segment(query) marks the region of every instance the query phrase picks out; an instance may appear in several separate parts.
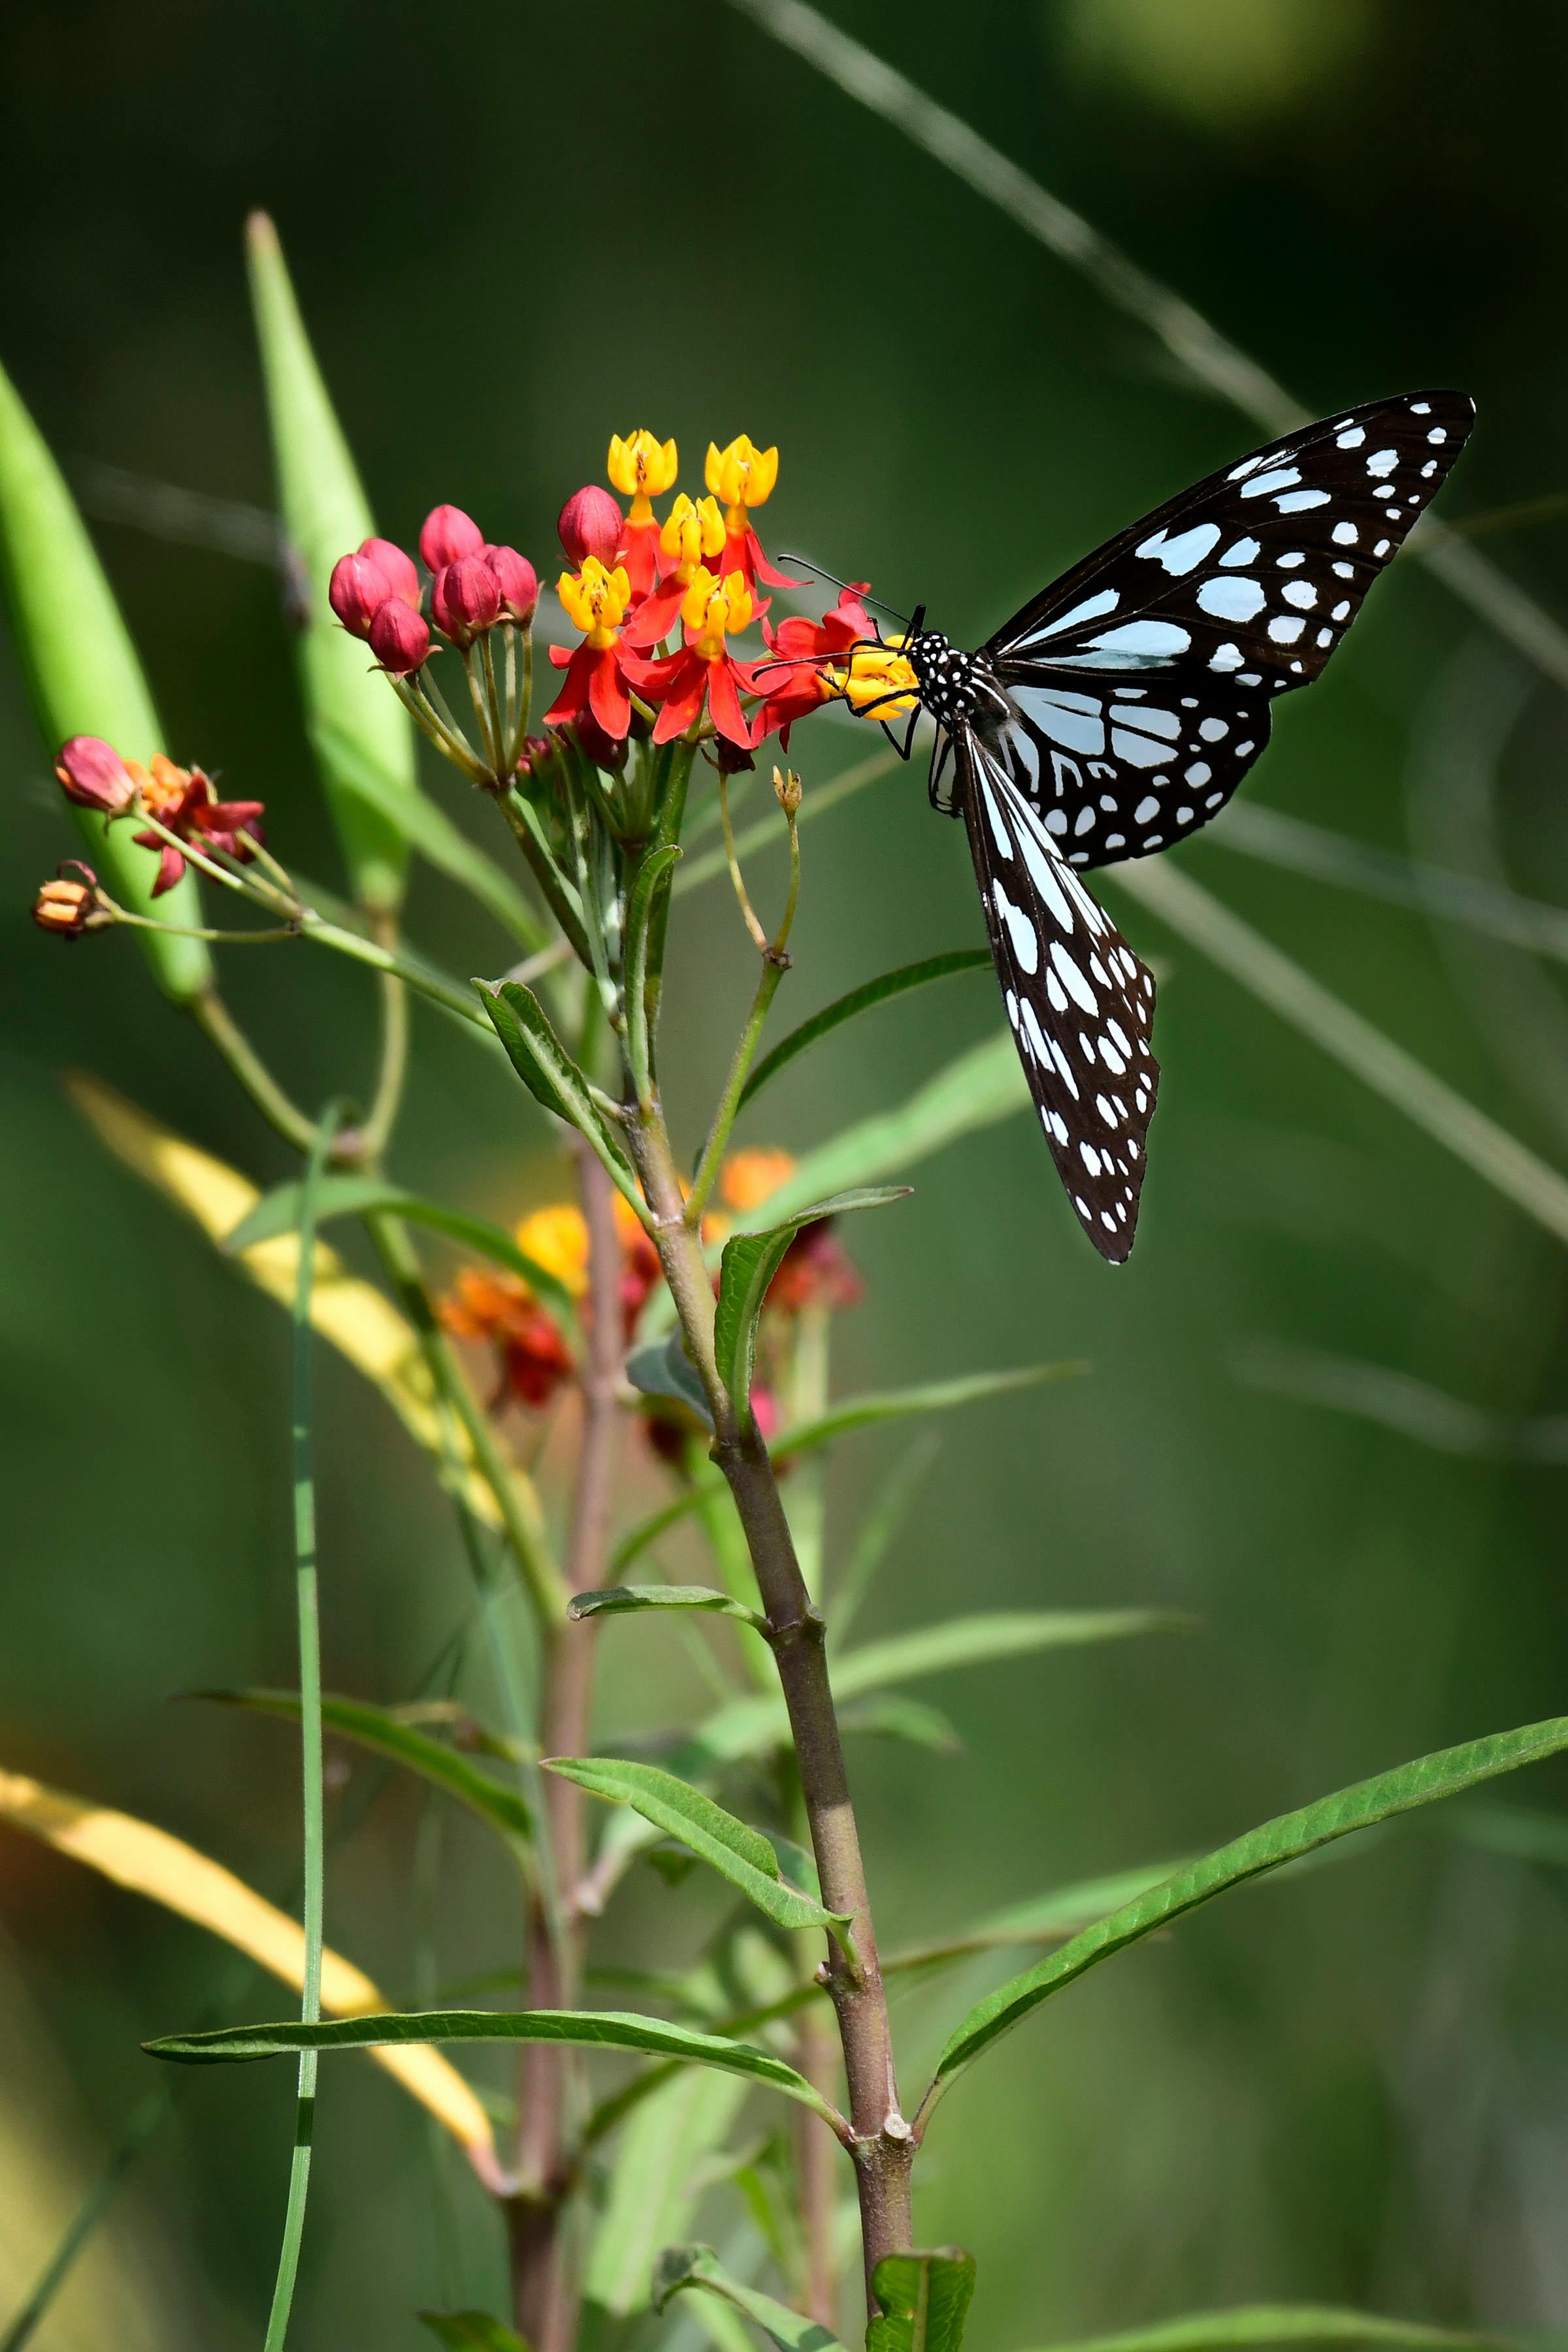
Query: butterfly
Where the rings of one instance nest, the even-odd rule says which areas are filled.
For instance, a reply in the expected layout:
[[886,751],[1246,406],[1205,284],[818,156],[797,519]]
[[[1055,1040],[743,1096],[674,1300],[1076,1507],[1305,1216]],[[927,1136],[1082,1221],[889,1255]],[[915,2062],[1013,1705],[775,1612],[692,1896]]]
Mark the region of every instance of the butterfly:
[[[917,683],[919,706],[937,723],[931,799],[966,824],[995,970],[1033,1103],[1078,1219],[1107,1261],[1124,1262],[1132,1246],[1159,1074],[1151,1048],[1154,981],[1079,878],[1081,870],[1165,850],[1220,812],[1268,742],[1273,698],[1317,678],[1382,572],[1444,480],[1474,424],[1474,403],[1458,392],[1433,390],[1373,403],[1290,433],[1193,487],[1100,547],[1034,598],[975,652],[962,651],[916,613],[900,646]],[[909,757],[918,709],[899,749]]]

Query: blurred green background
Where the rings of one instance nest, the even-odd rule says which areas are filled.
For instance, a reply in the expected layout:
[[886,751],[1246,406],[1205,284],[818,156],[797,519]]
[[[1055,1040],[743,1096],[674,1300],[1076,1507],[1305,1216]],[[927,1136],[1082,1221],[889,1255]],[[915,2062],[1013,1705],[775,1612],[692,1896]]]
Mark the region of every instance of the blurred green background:
[[[431,8],[293,0],[10,0],[0,21],[7,225],[0,248],[0,353],[88,505],[181,757],[268,801],[273,845],[305,873],[338,879],[301,735],[277,579],[263,563],[172,537],[149,482],[267,507],[269,466],[238,246],[247,208],[272,210],[383,529],[407,542],[429,503],[453,499],[552,571],[555,509],[633,425],[679,436],[689,481],[709,436],[781,445],[768,543],[800,546],[973,642],[1089,544],[1260,437],[1013,226],[716,0]],[[1127,928],[1161,966],[1162,1102],[1138,1253],[1115,1273],[1085,1247],[1029,1123],[1017,1118],[924,1165],[912,1203],[852,1235],[869,1293],[838,1340],[846,1387],[1083,1354],[1094,1375],[951,1423],[919,1514],[866,1619],[879,1629],[979,1607],[1162,1601],[1201,1617],[1195,1635],[953,1675],[930,1688],[968,1742],[958,1762],[861,1741],[853,1758],[884,1942],[928,1935],[1065,1879],[1189,1851],[1413,1753],[1564,1707],[1563,1468],[1511,1457],[1566,1394],[1561,1249],[1135,908]],[[1303,2296],[1500,2326],[1568,2326],[1568,1883],[1440,1813],[1326,1872],[1248,1892],[1087,1983],[965,2083],[932,2133],[917,2226],[981,2257],[980,2352],[1231,2299]],[[6,647],[0,646],[0,762],[6,779],[0,1315],[7,1530],[0,1761],[151,1816],[291,1901],[298,1790],[288,1734],[169,1700],[197,1685],[292,1680],[284,1320],[95,1146],[61,1097],[61,1071],[83,1066],[265,1181],[286,1157],[120,939],[62,952],[26,921],[35,881],[74,848]],[[1568,341],[1560,291],[1568,18],[1545,0],[1077,0],[973,9],[832,10],[1194,302],[1318,412],[1427,381],[1472,390],[1482,421],[1442,511],[1480,517],[1563,490]],[[1568,895],[1562,707],[1428,578],[1402,566],[1318,691],[1286,707],[1250,797],[1366,839]],[[9,2309],[149,2082],[138,2039],[195,2021],[226,1963],[199,1935],[0,1831],[0,2301]],[[256,2341],[276,2250],[292,2100],[284,2068],[193,2078],[40,2340],[57,2347]],[[1222,820],[1183,864],[1548,1158],[1568,1150],[1568,1028],[1554,983],[1516,954],[1234,856]],[[295,2342],[413,2347],[415,2305],[495,2297],[500,2257],[481,2204],[384,2079],[347,2060],[328,2067]],[[374,1396],[325,1364],[321,1477],[327,1681],[375,1697],[405,1696],[466,1603],[463,1562],[427,1471]],[[961,831],[930,817],[917,772],[899,772],[809,830],[788,1022],[876,971],[982,937]],[[395,1991],[511,1958],[514,1896],[458,1822],[435,1854],[416,1798],[390,1785],[332,1855],[328,1935]],[[410,1181],[510,1215],[561,1189],[521,1097],[446,1026],[424,1019],[396,1164]],[[798,1147],[903,1094],[997,1019],[988,983],[965,979],[849,1031],[779,1085],[753,1134]],[[356,1082],[372,1043],[369,990],[307,950],[233,959],[232,998],[304,1101]],[[685,903],[669,1028],[675,1114],[689,1138],[727,1056],[750,954],[721,887]],[[1277,1392],[1300,1350],[1386,1367],[1500,1416],[1458,1453]],[[606,1640],[604,1725],[673,1723],[704,1702],[679,1651],[622,1627]],[[464,972],[506,961],[500,934],[427,871],[413,889],[412,934]],[[1484,543],[1552,611],[1568,605],[1568,534],[1551,516]],[[679,1951],[692,1916],[647,1875],[616,1932],[626,1953]],[[891,1451],[864,1439],[834,1475],[837,1542]],[[902,2011],[911,2069],[965,1998],[953,1985]],[[866,745],[826,724],[798,740],[807,792]],[[1504,1793],[1549,1814],[1568,1783],[1542,1773]]]

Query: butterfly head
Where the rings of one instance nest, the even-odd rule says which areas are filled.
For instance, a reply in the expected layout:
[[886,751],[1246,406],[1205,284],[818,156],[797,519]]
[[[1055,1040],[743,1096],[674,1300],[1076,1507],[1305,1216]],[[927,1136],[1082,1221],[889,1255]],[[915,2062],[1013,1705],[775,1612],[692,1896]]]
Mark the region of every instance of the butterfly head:
[[921,703],[930,715],[942,726],[964,725],[983,729],[990,717],[1005,710],[1005,701],[982,656],[963,651],[940,632],[916,628],[906,636],[900,649],[919,681]]

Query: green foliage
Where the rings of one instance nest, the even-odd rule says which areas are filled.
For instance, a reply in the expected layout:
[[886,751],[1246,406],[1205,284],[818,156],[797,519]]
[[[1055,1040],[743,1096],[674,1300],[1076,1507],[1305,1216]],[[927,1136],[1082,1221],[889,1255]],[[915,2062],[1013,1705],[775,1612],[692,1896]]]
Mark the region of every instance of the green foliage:
[[[17,651],[41,738],[51,755],[71,735],[98,735],[142,765],[168,747],[132,643],[74,500],[41,436],[5,374],[0,370],[0,568]],[[135,846],[128,824],[107,827],[94,811],[72,806],[89,860],[127,910],[170,925],[198,926],[202,919],[197,887],[190,874],[155,902],[150,895],[158,865],[157,854]],[[210,986],[213,964],[205,943],[161,929],[136,932],[158,985],[171,999],[186,1002]]]
[[787,1035],[755,1066],[742,1091],[739,1107],[743,1109],[773,1078],[800,1054],[847,1022],[915,988],[949,976],[991,967],[993,960],[987,948],[952,951],[919,961],[886,973],[846,993]]
[[650,944],[667,903],[671,879],[681,853],[678,845],[668,844],[650,849],[638,866],[627,906],[623,955],[624,993],[631,1076],[639,1099],[647,1098],[651,1082],[653,1050],[649,971]]
[[[678,1328],[662,1339],[654,1339],[632,1350],[625,1362],[627,1381],[641,1393],[667,1397],[685,1406],[711,1432],[711,1412],[702,1379],[686,1351],[682,1335]],[[612,1563],[617,1570],[636,1554],[623,1543],[616,1551]],[[695,1493],[681,1498],[675,1518],[697,1505]],[[658,1514],[663,1526],[674,1521]]]
[[724,2271],[712,2249],[699,2244],[668,2248],[660,2258],[654,2280],[654,2306],[662,2312],[676,2294],[693,2288],[721,2298],[751,2320],[783,2352],[843,2352],[833,2332],[767,2295],[739,2283]]
[[909,1187],[866,1187],[847,1191],[818,1201],[766,1227],[736,1235],[724,1244],[714,1329],[714,1352],[720,1377],[741,1420],[749,1418],[758,1321],[771,1285],[793,1240],[803,1226],[854,1211],[882,1205],[909,1195]]
[[[321,1721],[329,1730],[414,1772],[457,1800],[521,1852],[532,1845],[533,1823],[530,1809],[520,1795],[491,1779],[450,1747],[403,1720],[393,1711],[361,1701],[324,1694],[321,1702]],[[258,1689],[203,1690],[192,1696],[228,1706],[294,1720],[300,1717],[300,1698],[294,1692]]]
[[622,2318],[647,2306],[650,2298],[655,2261],[662,2248],[689,2226],[700,2188],[692,2180],[695,2170],[725,2137],[746,2092],[743,2081],[703,2068],[681,2069],[659,2085],[632,2112],[622,2132],[585,2263],[584,2292],[588,2301]]
[[975,2267],[973,2257],[956,2249],[892,2254],[878,2263],[872,2277],[873,2291],[882,2313],[869,2322],[866,2338],[867,2352],[960,2352],[966,2315],[974,2291]]
[[356,2049],[409,2043],[528,2043],[637,2052],[705,2065],[760,2081],[807,2106],[837,2129],[839,2120],[831,2106],[803,2075],[764,2050],[651,2017],[616,2011],[438,2010],[353,2017],[308,2025],[291,2021],[162,2037],[142,2044],[150,2054],[185,2064],[248,2062],[304,2050]]
[[611,1759],[545,1759],[545,1768],[607,1801],[624,1804],[685,1847],[742,1891],[776,1925],[788,1929],[826,1928],[842,1936],[848,1921],[787,1883],[781,1874],[779,1857],[771,1841],[675,1775],[655,1766]]
[[475,2310],[447,2312],[421,2309],[416,2316],[452,2352],[529,2352],[529,2347],[514,2331],[487,2313]]
[[933,2095],[1040,2003],[1102,1960],[1170,1921],[1236,1886],[1331,1842],[1568,1748],[1568,1718],[1556,1718],[1450,1748],[1369,1779],[1253,1830],[1098,1921],[1034,1969],[1004,1985],[974,2008],[954,2031],[939,2060]]
[[673,1609],[726,1615],[744,1622],[765,1633],[766,1622],[760,1614],[716,1588],[693,1585],[644,1585],[614,1587],[574,1595],[567,1611],[574,1622],[592,1618]]
[[1115,2333],[1053,2345],[1048,2352],[1226,2352],[1290,2344],[1359,2344],[1403,2348],[1403,2352],[1501,2352],[1511,2339],[1495,2335],[1458,2330],[1333,2306],[1309,2305],[1257,2305],[1190,2315]]
[[[333,562],[375,531],[374,520],[307,335],[275,228],[266,215],[255,215],[248,224],[247,245],[253,308],[266,383],[279,501],[288,540],[303,573],[309,604],[297,646],[307,726],[356,898],[373,911],[391,913],[402,900],[407,861],[405,831],[389,821],[380,802],[416,788],[412,726],[365,645],[339,627],[326,597]],[[377,781],[372,796],[364,792],[367,774]]]
[[492,983],[476,979],[474,986],[520,1077],[543,1108],[584,1135],[615,1183],[641,1217],[646,1213],[629,1162],[593,1101],[589,1082],[562,1045],[540,1001],[523,982]]

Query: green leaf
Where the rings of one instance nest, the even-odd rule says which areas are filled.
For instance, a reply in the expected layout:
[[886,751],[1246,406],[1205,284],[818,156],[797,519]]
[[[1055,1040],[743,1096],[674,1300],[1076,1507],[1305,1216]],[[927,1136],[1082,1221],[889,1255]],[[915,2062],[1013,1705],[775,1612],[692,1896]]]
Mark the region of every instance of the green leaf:
[[142,2045],[151,2055],[184,2063],[244,2063],[312,2048],[325,2050],[388,2046],[407,2043],[517,2043],[628,2050],[713,2067],[763,2082],[806,2105],[838,2131],[843,2120],[805,2077],[766,2051],[659,2019],[616,2011],[509,2011],[441,2010],[426,2012],[392,2012],[330,2021],[307,2027],[296,2020],[163,2037]]
[[630,1165],[592,1100],[588,1082],[564,1049],[538,998],[521,982],[472,982],[519,1076],[542,1107],[583,1134],[620,1191],[641,1217],[644,1210]]
[[763,2294],[735,2280],[724,2271],[712,2250],[700,2244],[668,2248],[660,2257],[654,2279],[654,2307],[661,2313],[676,2294],[689,2289],[700,2289],[732,2305],[758,2326],[782,2352],[843,2352],[838,2340],[828,2329]]
[[[408,1724],[390,1710],[353,1699],[324,1694],[321,1704],[322,1724],[332,1732],[408,1769],[448,1793],[519,1848],[532,1844],[533,1826],[531,1812],[520,1795],[491,1779],[453,1748]],[[300,1696],[286,1690],[243,1688],[200,1690],[192,1696],[294,1721],[300,1717]]]
[[638,1100],[647,1099],[651,1081],[653,1042],[650,1025],[655,991],[649,987],[649,942],[660,906],[666,902],[673,871],[682,854],[679,845],[666,844],[649,850],[639,865],[628,900],[623,950],[624,995],[628,1057]]
[[935,1433],[926,1432],[918,1435],[890,1468],[860,1525],[847,1560],[830,1589],[826,1612],[827,1638],[831,1645],[843,1642],[882,1561],[904,1521],[941,1442]]
[[867,2352],[959,2352],[967,2312],[975,2288],[975,2259],[955,2248],[929,2252],[911,2252],[886,2256],[877,2264],[872,2278],[872,2289],[883,2314],[869,2322],[866,2339]]
[[620,2138],[584,2269],[584,2290],[588,2301],[623,2318],[646,2307],[650,2298],[654,2264],[662,2248],[690,2227],[700,2187],[692,2181],[695,2170],[727,2134],[746,2088],[738,2079],[702,2069],[686,2069],[662,2083],[632,2112]]
[[778,1854],[770,1840],[672,1773],[648,1764],[597,1758],[582,1759],[545,1759],[544,1768],[612,1803],[625,1804],[701,1859],[745,1895],[777,1925],[789,1929],[822,1928],[841,1934],[847,1926],[847,1915],[837,1915],[785,1882],[780,1872]]
[[[669,1398],[686,1406],[710,1433],[713,1423],[707,1393],[699,1371],[687,1354],[679,1328],[663,1339],[651,1340],[631,1351],[625,1367],[628,1382],[641,1393]],[[696,1506],[696,1492],[683,1498],[676,1518]],[[624,1547],[616,1549],[614,1564],[618,1568],[622,1563]]]
[[742,1110],[769,1082],[799,1054],[855,1016],[910,990],[948,976],[993,966],[989,949],[977,949],[948,952],[892,971],[846,993],[789,1034],[754,1067],[740,1097],[738,1108]]
[[1049,2352],[1221,2352],[1221,2347],[1260,2347],[1289,2344],[1361,2344],[1405,2347],[1407,2352],[1498,2352],[1514,2339],[1453,2329],[1333,2306],[1305,2305],[1258,2305],[1190,2315],[1108,2335],[1072,2340],[1051,2347]]
[[[4,372],[0,370],[0,569],[17,652],[40,735],[49,754],[75,733],[96,734],[143,764],[168,746],[131,638],[74,500],[37,427]],[[158,856],[135,845],[125,823],[108,828],[92,810],[70,808],[91,863],[119,903],[162,924],[199,925],[203,916],[191,873],[155,902],[150,898]],[[159,929],[135,932],[160,989],[177,1003],[191,1000],[212,984],[213,964],[205,943]]]
[[420,2320],[452,2352],[530,2352],[525,2341],[511,2329],[489,2315],[474,2309],[445,2313],[423,2308],[416,2313]]
[[1103,1917],[1032,1969],[1005,1984],[974,2008],[953,2032],[939,2062],[933,2095],[1040,2003],[1100,1961],[1176,1917],[1238,1885],[1310,1853],[1321,1845],[1568,1748],[1567,1717],[1475,1740],[1405,1764],[1256,1828]]
[[842,1192],[803,1207],[765,1228],[734,1235],[724,1244],[714,1330],[714,1353],[720,1375],[742,1422],[749,1419],[757,1325],[770,1286],[790,1244],[802,1226],[854,1211],[883,1205],[909,1194],[910,1187],[864,1187]]
[[900,1108],[860,1122],[807,1155],[798,1164],[794,1175],[750,1216],[752,1224],[773,1221],[820,1197],[891,1174],[900,1174],[961,1136],[994,1123],[1028,1107],[1029,1096],[1011,1035],[1005,1031],[956,1058]]
[[[405,781],[389,774],[374,761],[364,746],[340,726],[323,722],[318,730],[318,741],[330,756],[331,773],[433,867],[467,890],[523,946],[534,953],[548,944],[551,936],[528,899],[507,871],[455,823],[439,803],[420,790],[411,775]],[[372,681],[385,701],[395,703],[387,680],[378,676]]]
[[952,1723],[937,1710],[901,1694],[887,1692],[845,1706],[839,1713],[839,1728],[845,1736],[858,1735],[895,1739],[948,1756],[963,1753],[963,1741]]
[[412,726],[386,679],[375,671],[368,647],[338,625],[326,597],[334,562],[375,531],[374,520],[310,343],[273,223],[258,213],[247,224],[247,251],[253,310],[266,385],[279,502],[287,537],[308,583],[309,614],[297,643],[306,722],[356,898],[375,911],[393,911],[401,902],[408,861],[405,835],[364,793],[366,773],[380,778],[394,793],[415,791],[416,767]]
[[1049,1941],[1069,1936],[1190,1865],[1186,1858],[1143,1865],[1067,1885],[989,1914],[965,1929],[921,1946],[908,1948],[881,1957],[884,1972],[923,1969],[983,1951]]
[[[386,1212],[444,1234],[525,1280],[575,1346],[580,1344],[575,1298],[561,1279],[519,1248],[509,1234],[488,1220],[434,1202],[378,1178],[342,1175],[324,1178],[318,1188],[316,1217],[319,1225],[337,1217]],[[254,1244],[298,1229],[301,1187],[290,1182],[263,1196],[223,1241],[225,1254],[237,1256]]]
[[765,1631],[765,1621],[759,1613],[718,1589],[705,1586],[664,1584],[614,1587],[575,1594],[568,1604],[568,1614],[574,1622],[600,1616],[671,1610],[692,1611],[723,1614],[745,1622],[760,1631]]
[[[1194,1621],[1177,1612],[1152,1610],[998,1612],[954,1620],[887,1638],[829,1660],[834,1697],[841,1703],[866,1692],[929,1674],[1049,1650],[1191,1627]],[[693,1742],[675,1759],[694,1772],[764,1750],[787,1735],[788,1719],[782,1697],[768,1694],[735,1700],[700,1725]]]

